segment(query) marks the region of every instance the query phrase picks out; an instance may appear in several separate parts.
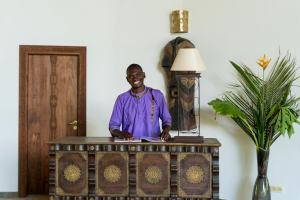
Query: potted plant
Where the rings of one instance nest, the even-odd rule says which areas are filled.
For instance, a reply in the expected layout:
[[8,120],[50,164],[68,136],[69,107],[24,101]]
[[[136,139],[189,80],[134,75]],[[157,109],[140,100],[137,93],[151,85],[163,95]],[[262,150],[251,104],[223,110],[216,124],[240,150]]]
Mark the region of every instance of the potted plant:
[[270,148],[273,143],[281,136],[286,134],[290,137],[294,134],[293,123],[299,123],[298,118],[300,114],[298,104],[300,98],[292,95],[291,90],[294,81],[298,78],[296,75],[296,65],[294,59],[291,59],[290,53],[283,57],[278,56],[268,74],[265,77],[265,72],[271,60],[264,56],[259,59],[257,63],[262,69],[262,76],[254,74],[251,69],[244,64],[239,64],[229,61],[237,72],[238,76],[238,83],[232,85],[232,89],[224,94],[222,98],[218,98],[209,102],[209,104],[218,114],[230,117],[249,137],[254,143],[256,147],[258,174],[254,186],[252,200],[267,200],[271,199],[269,183],[267,177],[267,171]]

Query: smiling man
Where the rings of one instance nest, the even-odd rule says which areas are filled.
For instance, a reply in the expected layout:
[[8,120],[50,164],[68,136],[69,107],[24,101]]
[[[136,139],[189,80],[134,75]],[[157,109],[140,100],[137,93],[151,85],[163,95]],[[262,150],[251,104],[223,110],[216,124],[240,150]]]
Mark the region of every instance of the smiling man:
[[[144,83],[145,74],[141,66],[137,64],[130,64],[127,69],[127,75],[126,79],[131,86],[131,89],[119,95],[115,103],[109,124],[109,129],[113,137],[140,139],[144,137],[159,138],[159,137],[163,140],[168,140],[170,137],[169,131],[171,126],[171,117],[163,95],[161,91],[145,86]],[[160,128],[159,120],[161,120],[162,130]]]

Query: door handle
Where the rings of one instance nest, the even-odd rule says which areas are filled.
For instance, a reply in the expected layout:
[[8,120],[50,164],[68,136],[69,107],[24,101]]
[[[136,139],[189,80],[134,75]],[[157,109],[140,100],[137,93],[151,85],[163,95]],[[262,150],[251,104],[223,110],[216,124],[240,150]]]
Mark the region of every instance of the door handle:
[[73,130],[77,130],[78,128],[77,123],[78,125],[78,121],[76,120],[73,121],[69,123],[68,124],[68,125],[72,125],[73,127],[72,126]]

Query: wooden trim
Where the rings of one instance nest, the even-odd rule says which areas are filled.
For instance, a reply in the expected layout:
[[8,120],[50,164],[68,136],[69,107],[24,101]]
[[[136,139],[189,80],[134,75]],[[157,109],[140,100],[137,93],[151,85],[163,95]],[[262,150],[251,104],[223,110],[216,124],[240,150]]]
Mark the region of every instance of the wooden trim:
[[79,69],[79,79],[78,77],[79,83],[78,83],[79,88],[78,100],[77,104],[78,110],[77,117],[78,115],[78,122],[82,122],[82,124],[79,124],[78,127],[78,136],[85,136],[86,134],[86,48],[84,47],[78,49],[80,54],[79,57],[80,58],[79,63],[80,68]]
[[79,59],[79,73],[78,82],[79,86],[78,91],[78,99],[77,103],[78,107],[78,121],[82,123],[79,125],[78,132],[78,136],[85,136],[86,132],[86,47],[76,46],[53,46],[31,45],[20,45],[19,48],[19,109],[19,158],[18,193],[21,198],[27,195],[27,169],[28,161],[27,163],[28,146],[27,139],[28,135],[27,118],[27,108],[28,104],[27,99],[27,90],[28,84],[27,80],[28,72],[28,56],[35,54],[45,54],[74,55],[78,55]]
[[26,96],[27,96],[27,62],[28,64],[25,48],[20,47],[19,50],[19,58],[20,56],[19,65],[19,162],[18,187],[19,197],[23,197],[27,195],[27,189],[26,191],[27,185],[27,122],[27,117],[26,112],[27,114],[27,104],[28,104]]
[[60,138],[50,141],[49,140],[49,144],[118,144],[122,145],[126,144],[135,145],[148,145],[169,146],[173,147],[178,146],[185,146],[189,147],[198,146],[204,146],[219,147],[222,145],[221,144],[217,139],[213,138],[204,138],[203,142],[201,143],[194,142],[192,143],[175,143],[172,138],[166,142],[140,142],[122,141],[114,142],[114,138],[112,137],[81,137],[68,136]]

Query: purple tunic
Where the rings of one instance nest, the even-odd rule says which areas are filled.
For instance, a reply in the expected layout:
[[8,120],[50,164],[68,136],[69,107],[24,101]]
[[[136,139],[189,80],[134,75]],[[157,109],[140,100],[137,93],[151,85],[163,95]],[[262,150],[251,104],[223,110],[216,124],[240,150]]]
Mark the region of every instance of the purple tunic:
[[161,132],[159,123],[159,119],[161,119],[162,126],[171,125],[171,117],[163,95],[161,91],[147,87],[145,89],[142,93],[136,94],[132,93],[131,90],[128,91],[119,95],[115,103],[109,124],[109,129],[112,130],[118,129],[119,131],[122,126],[122,131],[126,131],[132,134],[135,139],[139,139],[142,137],[159,137]]

